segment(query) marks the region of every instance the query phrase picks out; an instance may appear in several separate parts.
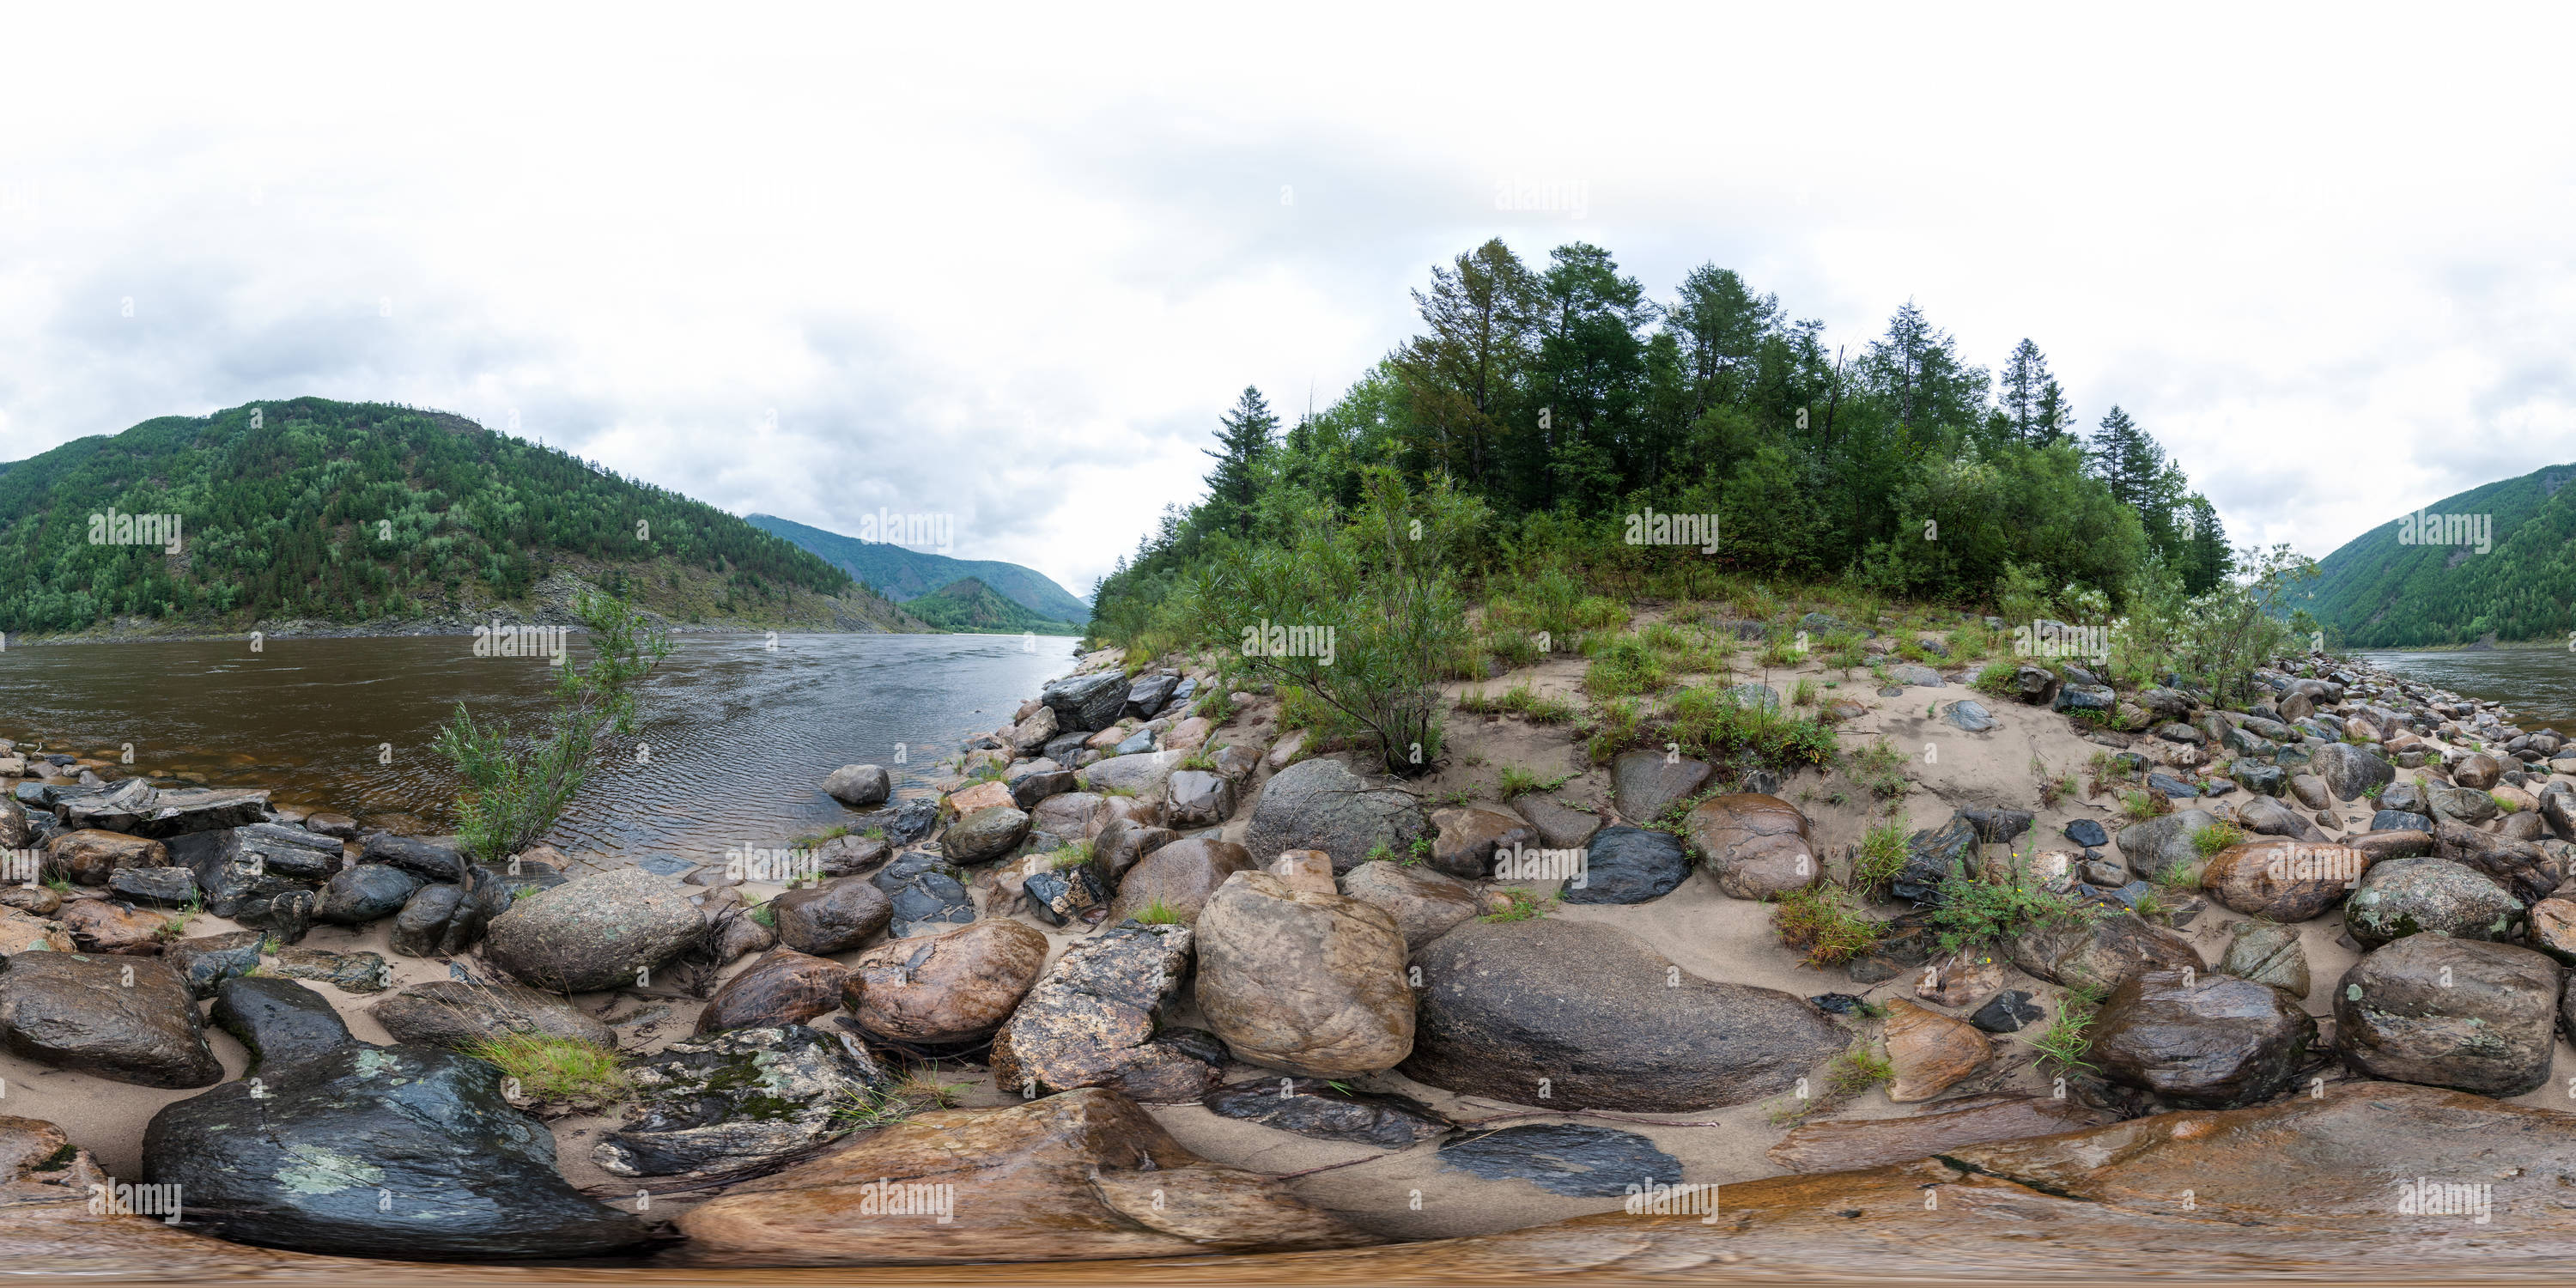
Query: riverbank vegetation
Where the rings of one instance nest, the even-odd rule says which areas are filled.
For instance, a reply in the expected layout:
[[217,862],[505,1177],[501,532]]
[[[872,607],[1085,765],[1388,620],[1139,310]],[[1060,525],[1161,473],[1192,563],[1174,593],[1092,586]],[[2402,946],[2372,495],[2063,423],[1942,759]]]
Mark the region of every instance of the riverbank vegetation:
[[[1565,650],[1588,656],[1596,756],[1687,731],[1695,743],[1753,744],[1791,762],[1833,745],[1794,726],[1815,716],[1746,717],[1719,688],[1683,687],[1688,709],[1662,710],[1653,696],[1685,674],[1726,674],[1739,649],[1758,667],[1819,647],[1852,672],[1866,665],[1864,633],[1896,629],[1895,661],[1929,661],[1905,628],[1953,625],[2005,656],[2015,642],[1976,619],[1993,613],[2010,629],[2049,619],[2106,629],[2109,670],[2136,682],[2176,672],[2219,684],[2289,639],[2269,607],[2310,569],[2287,550],[2232,552],[2213,510],[2137,421],[2115,405],[2081,432],[2072,398],[2028,339],[1989,372],[1909,301],[1873,340],[1840,344],[1722,268],[1702,266],[1659,302],[1597,246],[1569,244],[1534,266],[1495,240],[1436,268],[1416,298],[1423,327],[1329,406],[1285,428],[1256,388],[1221,417],[1206,500],[1170,510],[1096,591],[1089,638],[1146,656],[1205,650],[1293,690],[1288,704],[1324,733],[1372,743],[1396,773],[1438,753],[1432,694],[1441,680],[1485,680]],[[1264,647],[1303,628],[1331,627],[1332,662]],[[1644,603],[1660,609],[1641,631],[1630,619]]]

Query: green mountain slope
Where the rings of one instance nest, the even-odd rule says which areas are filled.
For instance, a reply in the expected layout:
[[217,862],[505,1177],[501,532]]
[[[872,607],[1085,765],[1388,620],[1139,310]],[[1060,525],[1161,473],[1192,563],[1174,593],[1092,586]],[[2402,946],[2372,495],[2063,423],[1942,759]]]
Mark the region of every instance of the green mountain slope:
[[2551,466],[2429,503],[2419,512],[2440,515],[2490,516],[2488,547],[2402,542],[2399,518],[2375,527],[2321,560],[2319,577],[2281,607],[2304,607],[2345,644],[2364,648],[2470,643],[2492,634],[2500,640],[2564,639],[2576,625],[2576,487],[2576,464]]
[[[405,407],[307,398],[244,406],[205,417],[158,417],[116,435],[79,439],[0,471],[0,630],[31,634],[86,631],[108,622],[120,633],[236,631],[275,621],[359,624],[459,621],[504,605],[556,611],[573,582],[608,587],[675,621],[849,629],[918,629],[918,624],[829,564],[712,506],[601,470],[566,453],[491,432],[459,416]],[[118,544],[114,515],[175,517],[178,549],[167,540]]]
[[1091,613],[1088,604],[1042,574],[1023,566],[999,561],[959,559],[884,542],[865,541],[764,514],[752,514],[745,521],[816,554],[896,602],[907,602],[969,577],[1041,617],[1061,621],[1086,621]]
[[1029,632],[1047,635],[1076,636],[1083,634],[1082,622],[1048,619],[1003,596],[971,576],[906,602],[903,609],[925,622],[946,630],[981,633],[1006,633]]

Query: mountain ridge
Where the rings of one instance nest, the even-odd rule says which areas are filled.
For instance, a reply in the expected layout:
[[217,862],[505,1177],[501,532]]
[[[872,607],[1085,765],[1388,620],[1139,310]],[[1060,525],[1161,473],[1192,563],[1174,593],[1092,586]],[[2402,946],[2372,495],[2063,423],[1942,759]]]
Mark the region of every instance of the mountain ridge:
[[[2549,466],[2456,493],[2374,526],[2319,561],[2319,577],[2280,601],[2282,610],[2305,608],[2335,641],[2352,647],[2385,648],[2564,638],[2576,625],[2576,487],[2576,463]],[[2429,541],[2414,541],[2417,515],[2467,517],[2471,544],[2454,544],[2449,524]],[[2486,549],[2477,548],[2481,521]]]
[[1024,566],[997,560],[965,560],[887,542],[864,540],[761,513],[744,516],[744,521],[814,554],[899,605],[954,585],[960,579],[973,578],[1000,596],[1049,621],[1087,622],[1091,605],[1045,575]]

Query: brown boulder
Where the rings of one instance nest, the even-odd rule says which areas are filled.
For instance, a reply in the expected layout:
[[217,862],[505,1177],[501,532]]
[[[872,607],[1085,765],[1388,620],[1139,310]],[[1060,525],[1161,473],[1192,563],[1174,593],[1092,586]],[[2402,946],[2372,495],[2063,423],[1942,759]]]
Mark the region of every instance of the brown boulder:
[[2317,1025],[2295,998],[2264,984],[2230,975],[2204,975],[2195,971],[2145,971],[2129,978],[2105,1000],[2091,1032],[2091,1058],[2110,1081],[2151,1091],[2178,1104],[2203,1108],[2226,1108],[2266,1101],[2285,1090],[2317,1041]]
[[2463,759],[2453,768],[2452,779],[2457,786],[2482,791],[2492,789],[2500,779],[2503,766],[2495,757],[2482,753],[2473,753]]
[[1311,1077],[1334,1078],[1389,1069],[1411,1053],[1414,1028],[1413,997],[1406,980],[1406,943],[1394,917],[1371,904],[1337,894],[1295,889],[1264,872],[1243,872],[1230,877],[1208,902],[1198,921],[1197,1003],[1204,1018],[1237,1058]]
[[98,899],[78,899],[66,903],[58,916],[80,951],[122,955],[157,956],[162,950],[162,931],[170,920],[167,915],[135,909],[129,904]]
[[1762,900],[1811,886],[1823,876],[1809,844],[1809,824],[1802,812],[1785,800],[1766,794],[1742,793],[1711,798],[1694,807],[1687,816],[1685,833],[1724,893],[1739,899]]
[[1204,905],[1232,875],[1256,869],[1252,853],[1239,844],[1206,836],[1170,842],[1137,861],[1122,880],[1104,923],[1113,926],[1133,917],[1139,919],[1158,902],[1177,915],[1179,924],[1194,925]]
[[12,908],[0,909],[0,959],[22,952],[39,951],[74,952],[77,946],[63,923]]
[[892,941],[864,951],[854,960],[841,987],[843,998],[863,1029],[880,1037],[913,1043],[938,1044],[973,1041],[990,1035],[1007,1019],[1040,978],[1046,964],[1049,943],[1043,934],[1019,922],[996,918],[978,921],[945,933]]
[[1341,893],[1380,908],[1395,918],[1409,949],[1418,948],[1480,913],[1482,905],[1474,888],[1454,878],[1419,867],[1409,867],[1381,860],[1361,865],[1342,878]]
[[1291,888],[1329,894],[1340,893],[1335,883],[1330,854],[1317,850],[1292,850],[1284,852],[1272,861],[1266,870]]
[[1992,1048],[1984,1032],[1966,1022],[1934,1012],[1902,998],[1888,998],[1884,1003],[1887,1013],[1883,1040],[1894,1075],[1886,1094],[1895,1103],[1927,1101],[1984,1066],[1992,1057]]
[[845,969],[838,963],[789,948],[779,948],[770,952],[733,977],[710,997],[692,1032],[701,1036],[732,1029],[802,1024],[838,1008]]
[[82,830],[57,834],[46,844],[44,872],[81,886],[104,886],[117,869],[167,866],[169,853],[164,843],[108,830]]
[[788,949],[821,956],[855,949],[890,925],[893,910],[889,897],[866,877],[846,877],[818,886],[784,892],[771,901],[780,943]]
[[2211,859],[2203,871],[2202,888],[2214,901],[2236,912],[2287,924],[2307,921],[2340,906],[2370,864],[2370,856],[2358,848],[2281,838],[2269,838],[2226,847]]
[[1766,1152],[1768,1160],[1795,1173],[1822,1173],[1908,1162],[1961,1146],[2053,1134],[2101,1125],[2114,1116],[2069,1100],[2015,1094],[1995,1094],[1942,1103],[1939,1109],[1899,1118],[1829,1120],[1800,1124]]
[[1107,1086],[1150,1104],[1195,1100],[1220,1080],[1220,1069],[1188,1048],[1159,1034],[1158,1012],[1178,990],[1188,970],[1193,932],[1183,925],[1112,925],[1068,946],[1002,1026],[991,1047],[990,1063],[996,1084],[1032,1097],[1079,1087]]
[[1519,817],[1494,810],[1474,807],[1453,807],[1432,810],[1430,817],[1436,832],[1430,859],[1432,867],[1450,876],[1470,880],[1492,875],[1495,850],[1530,846],[1536,840],[1537,831]]

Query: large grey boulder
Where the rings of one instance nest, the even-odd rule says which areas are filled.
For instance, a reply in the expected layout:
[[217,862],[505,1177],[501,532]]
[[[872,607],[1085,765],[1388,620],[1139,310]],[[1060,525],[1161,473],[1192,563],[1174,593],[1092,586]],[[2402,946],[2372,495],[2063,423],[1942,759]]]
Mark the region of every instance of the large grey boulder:
[[2373,786],[2388,784],[2394,780],[2395,769],[2376,752],[2353,744],[2335,742],[2314,748],[2308,771],[2323,779],[2338,799],[2347,802],[2362,798]]
[[[1257,857],[1299,849],[1322,850],[1330,855],[1337,874],[1376,858],[1409,856],[1415,841],[1432,834],[1431,824],[1419,801],[1408,791],[1370,783],[1337,759],[1320,758],[1300,762],[1275,775],[1263,788],[1248,825],[1244,846]],[[1383,846],[1387,853],[1372,854]]]
[[1106,671],[1061,679],[1046,686],[1040,695],[1045,704],[1057,712],[1059,724],[1068,731],[1094,731],[1107,728],[1118,720],[1126,705],[1130,686],[1119,671]]
[[1238,872],[1216,891],[1197,919],[1197,1001],[1200,1013],[1238,1059],[1311,1077],[1338,1078],[1390,1069],[1410,1053],[1415,1023],[1413,996],[1406,983],[1406,940],[1394,917],[1373,905],[1338,894],[1295,889],[1265,872]]
[[2347,970],[2333,997],[2338,1047],[2349,1065],[2368,1076],[2507,1097],[2525,1094],[2548,1082],[2561,984],[2560,967],[2547,956],[2527,948],[2418,933],[2375,950]]
[[1776,990],[1711,981],[1689,973],[1610,925],[1549,918],[1511,923],[1466,922],[1416,952],[1420,972],[1413,1055],[1398,1070],[1416,1081],[1455,1092],[1553,1109],[1684,1110],[1738,1104],[1783,1092],[1847,1045],[1844,1035],[1803,999]]
[[856,808],[870,808],[881,804],[889,798],[891,790],[890,773],[881,766],[852,764],[842,766],[826,778],[822,785],[822,790],[844,805]]
[[2115,837],[2119,851],[2139,877],[2151,880],[2172,868],[2198,865],[2202,857],[2194,842],[2195,833],[2219,821],[2213,814],[2195,808],[2150,818],[2121,829]]
[[2363,945],[2380,945],[2426,932],[2462,939],[2495,940],[2511,937],[2525,924],[2525,906],[2508,890],[2483,873],[2435,856],[2387,860],[2371,865],[2344,904],[2345,927]]
[[631,868],[580,877],[521,899],[490,924],[484,950],[487,959],[514,978],[533,986],[567,994],[643,984],[645,972],[694,947],[709,925],[706,913],[690,901],[698,891],[670,878]]
[[1621,814],[1633,824],[1653,824],[1665,811],[1702,789],[1713,772],[1709,763],[1686,757],[1668,758],[1660,752],[1636,751],[1619,755],[1612,764],[1613,797]]

